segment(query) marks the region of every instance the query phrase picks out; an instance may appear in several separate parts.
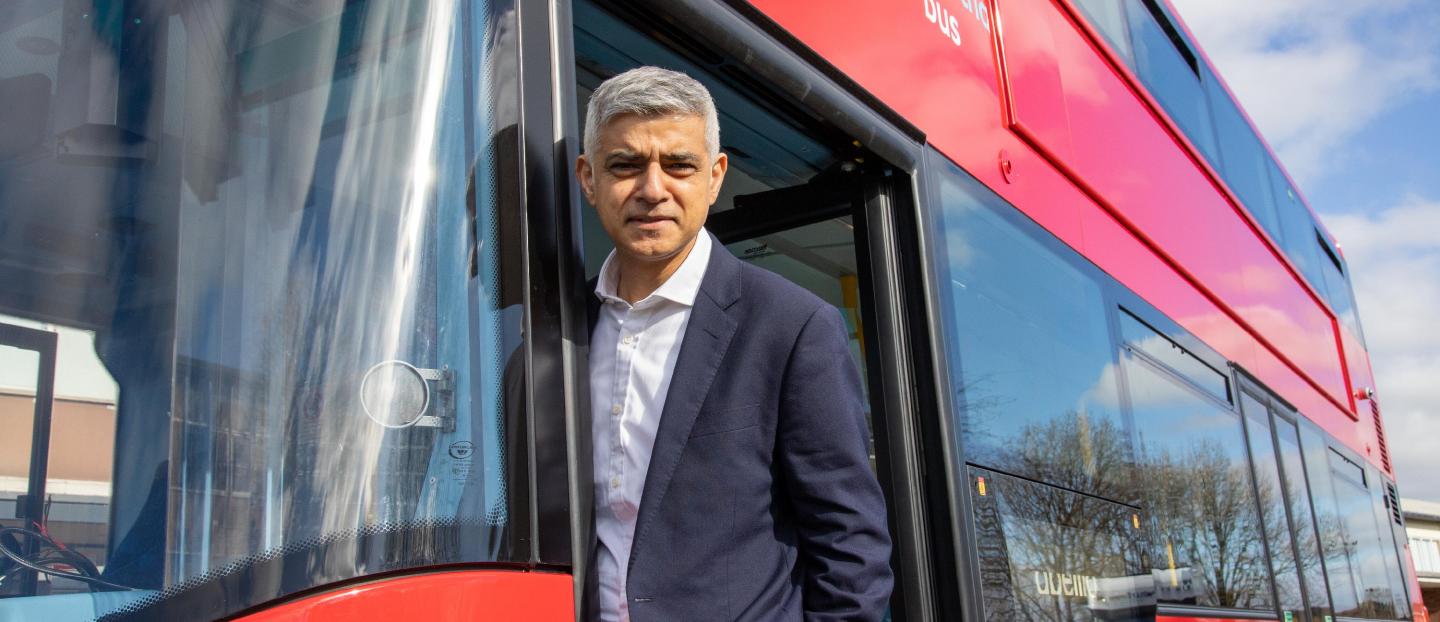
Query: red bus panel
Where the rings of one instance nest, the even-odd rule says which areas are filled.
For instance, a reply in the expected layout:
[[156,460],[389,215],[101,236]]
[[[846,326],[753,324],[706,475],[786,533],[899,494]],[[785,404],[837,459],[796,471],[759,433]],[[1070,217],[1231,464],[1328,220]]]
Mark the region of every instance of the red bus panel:
[[[1068,121],[1071,134],[1056,146],[1043,141],[1039,146],[1107,202],[1109,206],[1237,314],[1341,404],[1346,404],[1346,378],[1341,374],[1331,318],[1274,251],[1265,244],[1239,209],[1231,204],[1170,132],[1106,61],[1060,7],[1049,3],[1015,3],[1000,4],[1009,82],[1018,114],[1026,114],[1025,97],[1045,97],[1065,103],[1059,115]],[[1063,92],[1058,99],[1046,89],[1021,88],[1033,75],[1012,70],[1017,66],[1058,66]],[[1009,38],[1021,39],[1043,33],[1053,38],[1049,57],[1035,53],[1042,45],[1012,46]],[[1035,56],[1014,63],[1009,56],[1017,46]]]
[[246,622],[298,622],[335,620],[389,622],[397,620],[421,620],[428,622],[497,620],[574,621],[572,576],[566,574],[516,571],[477,570],[427,573],[365,583],[302,598],[237,619]]
[[[1050,231],[1229,359],[1241,364],[1341,441],[1363,448],[1350,406],[1350,379],[1344,371],[1334,319],[1230,200],[1160,119],[1069,17],[1068,9],[1054,4],[1003,1],[997,7],[974,0],[926,0],[910,5],[851,0],[820,4],[777,0],[753,0],[753,4],[927,134],[928,142]],[[926,12],[959,16],[960,45],[945,37]],[[982,7],[992,12],[991,28],[999,33],[991,47],[978,44],[986,23],[972,15]]]

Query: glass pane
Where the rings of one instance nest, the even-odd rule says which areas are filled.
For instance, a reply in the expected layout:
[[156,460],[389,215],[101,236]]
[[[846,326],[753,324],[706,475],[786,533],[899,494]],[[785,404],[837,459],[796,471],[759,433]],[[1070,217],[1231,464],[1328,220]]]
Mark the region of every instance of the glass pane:
[[1149,5],[1150,0],[1125,0],[1135,58],[1136,72],[1154,97],[1209,162],[1218,163],[1215,134],[1206,98],[1197,73],[1198,61],[1193,55],[1188,56],[1180,51],[1184,44],[1174,40],[1170,32],[1158,22]]
[[1131,49],[1128,31],[1121,0],[1078,0],[1077,4],[1110,44],[1127,64],[1133,65],[1133,54]]
[[1337,614],[1347,616],[1390,618],[1394,615],[1393,606],[1394,600],[1387,570],[1388,557],[1381,543],[1381,535],[1363,469],[1356,464],[1332,451],[1328,457],[1331,469],[1342,546],[1349,548],[1352,574],[1359,598],[1357,606],[1349,610],[1337,609]]
[[27,560],[43,560],[40,539],[27,535],[38,531],[44,524],[35,503],[45,492],[33,485],[43,483],[39,473],[33,473],[32,464],[38,456],[43,460],[44,447],[37,446],[36,431],[44,435],[43,412],[37,412],[42,375],[51,371],[43,366],[41,353],[22,331],[31,327],[21,326],[11,318],[0,316],[0,396],[0,454],[0,530],[0,547],[6,550],[0,552],[0,599],[49,592],[54,585],[47,576],[31,571],[12,559],[10,555],[18,555]]
[[[1405,620],[1411,617],[1407,587],[1401,573],[1400,559],[1396,539],[1396,526],[1385,500],[1384,483],[1377,469],[1370,467],[1367,473],[1371,498],[1370,504],[1378,533],[1378,541],[1375,555],[1383,560],[1385,571],[1385,586],[1391,598],[1390,611],[1394,619]],[[1404,535],[1403,530],[1399,535],[1402,539],[1402,547]]]
[[1300,272],[1302,277],[1323,297],[1328,297],[1328,291],[1322,268],[1316,228],[1309,210],[1300,199],[1298,192],[1290,185],[1278,167],[1272,162],[1271,177],[1282,234],[1281,244],[1285,253]]
[[53,484],[49,531],[94,568],[73,599],[54,591],[0,600],[0,615],[67,620],[146,608],[156,617],[176,616],[164,606],[200,583],[228,594],[184,615],[208,620],[319,584],[414,566],[507,559],[511,507],[504,449],[505,420],[524,405],[505,396],[518,378],[522,291],[519,217],[501,210],[497,165],[516,136],[491,116],[512,108],[513,82],[491,48],[513,45],[508,6],[481,0],[251,2],[131,0],[24,1],[0,12],[0,97],[10,110],[0,117],[0,314],[50,325],[61,335],[50,465]]
[[1093,620],[1154,620],[1155,587],[1146,565],[1140,514],[1130,507],[973,467],[969,470],[985,615],[989,620],[1039,620],[1087,622]]
[[[40,352],[0,344],[0,430],[4,430],[0,437],[0,526],[20,526],[13,509],[17,496],[26,494],[27,490],[32,450],[32,440],[35,412],[35,396],[40,367]],[[14,321],[0,316],[0,322],[9,323]]]
[[1305,609],[1297,560],[1287,517],[1282,483],[1270,426],[1270,414],[1266,406],[1247,393],[1242,393],[1242,408],[1246,421],[1247,437],[1254,469],[1263,525],[1268,544],[1279,608],[1285,613],[1297,613]]
[[1113,347],[1100,286],[1088,273],[1039,240],[1045,234],[966,175],[946,163],[940,183],[940,207],[932,213],[931,235],[946,357],[966,459],[977,464],[1051,484],[1114,499],[1127,499],[1130,492],[1127,482],[1128,445],[1119,411]]
[[1303,579],[1313,619],[1320,620],[1332,612],[1329,606],[1329,596],[1322,565],[1323,561],[1311,503],[1311,495],[1305,471],[1297,429],[1294,423],[1278,417],[1274,419],[1287,499],[1291,512],[1294,537],[1298,553],[1299,570]]
[[1350,615],[1359,610],[1360,599],[1354,569],[1354,547],[1345,527],[1337,499],[1325,434],[1313,424],[1304,421],[1301,425],[1302,447],[1313,498],[1320,542],[1335,615]]
[[[97,356],[93,332],[0,315],[0,323],[56,333],[57,346],[50,411],[49,442],[43,449],[46,469],[43,530],[32,524],[24,528],[42,533],[95,566],[97,571],[117,572],[109,561],[111,529],[110,512],[117,386]],[[91,592],[91,584],[57,574],[38,576],[37,593],[55,595]],[[0,374],[8,375],[16,353],[33,360],[37,352],[0,348]],[[16,436],[0,442],[6,445],[25,445],[19,454],[28,457],[32,450],[29,423],[25,423],[25,437]],[[24,495],[24,482],[9,479],[10,470],[0,466],[0,486],[4,486],[3,496],[15,487]],[[11,432],[9,416],[19,413],[9,407],[20,405],[6,398],[0,416],[6,417],[4,431]],[[15,512],[0,511],[0,522],[15,516]],[[34,369],[30,370],[30,395],[34,395]],[[49,546],[37,538],[29,538],[33,544]],[[8,378],[0,378],[0,386],[9,386]],[[33,409],[32,398],[24,408]],[[7,526],[21,526],[15,520]]]
[[1355,336],[1363,340],[1352,289],[1337,252],[1326,242],[1317,236],[1317,242],[1320,246],[1318,253],[1325,281],[1325,290],[1328,302],[1342,324]]
[[1229,401],[1230,397],[1228,378],[1176,343],[1123,309],[1119,316],[1122,337],[1126,343],[1139,350],[1183,377],[1218,400]]
[[1127,354],[1123,364],[1137,432],[1137,486],[1150,522],[1153,572],[1160,602],[1251,609],[1267,609],[1272,606],[1270,575],[1261,540],[1263,536],[1239,417],[1220,404],[1202,396],[1168,374]]
[[1217,81],[1212,80],[1207,87],[1215,120],[1223,166],[1219,167],[1227,184],[1237,195],[1249,211],[1277,244],[1282,242],[1280,223],[1270,178],[1271,157],[1236,105]]

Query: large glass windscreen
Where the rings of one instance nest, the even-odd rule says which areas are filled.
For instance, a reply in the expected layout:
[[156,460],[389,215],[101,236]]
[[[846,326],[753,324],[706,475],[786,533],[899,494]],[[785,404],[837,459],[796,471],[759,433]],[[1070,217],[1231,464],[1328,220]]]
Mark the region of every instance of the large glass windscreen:
[[982,469],[968,469],[975,524],[975,548],[979,555],[981,588],[986,619],[1081,622],[1096,620],[1155,620],[1156,588],[1147,566],[1140,513],[1136,509],[1059,488],[1039,484]]
[[938,184],[940,203],[931,216],[933,254],[950,386],[966,460],[983,466],[1112,499],[1128,499],[1128,442],[1120,414],[1114,352],[1101,287],[1086,271],[1029,233],[1035,226],[959,170],[946,166]]
[[1136,353],[1127,350],[1123,366],[1136,428],[1136,486],[1150,521],[1151,557],[1160,603],[1167,603],[1247,609],[1271,609],[1273,600],[1261,526],[1241,421],[1227,406],[1206,396]]
[[[421,565],[507,558],[511,515],[503,437],[518,402],[505,389],[518,386],[521,296],[518,216],[505,209],[496,169],[514,130],[496,126],[515,94],[496,53],[512,45],[507,9],[484,0],[310,1],[14,0],[0,15],[0,303],[0,323],[59,334],[51,443],[32,447],[9,407],[23,391],[0,389],[4,443],[41,453],[49,466],[44,515],[0,537],[0,618],[86,619],[191,602],[183,616],[210,620],[282,595],[354,576]],[[32,492],[6,458],[0,499]],[[27,364],[0,348],[0,371]]]

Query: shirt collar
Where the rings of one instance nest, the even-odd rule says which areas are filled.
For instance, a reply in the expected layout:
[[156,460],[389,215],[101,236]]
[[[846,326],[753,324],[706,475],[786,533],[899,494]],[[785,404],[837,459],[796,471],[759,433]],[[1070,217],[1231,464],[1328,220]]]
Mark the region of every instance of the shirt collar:
[[[648,296],[633,306],[641,306],[658,299],[665,299],[687,306],[693,306],[708,266],[713,243],[707,230],[702,227],[698,234],[694,245],[679,268],[658,288]],[[618,276],[618,263],[615,259],[616,251],[612,250],[602,266],[594,293],[603,301],[626,302],[617,295]]]

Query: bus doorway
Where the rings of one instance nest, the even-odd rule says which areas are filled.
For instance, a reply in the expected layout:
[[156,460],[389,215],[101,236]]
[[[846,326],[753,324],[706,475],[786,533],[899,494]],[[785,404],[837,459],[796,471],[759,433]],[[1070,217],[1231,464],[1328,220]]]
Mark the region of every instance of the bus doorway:
[[[852,355],[864,378],[868,376],[865,344],[862,261],[856,241],[863,241],[864,186],[885,175],[885,165],[850,138],[755,92],[738,74],[737,67],[693,51],[680,50],[664,45],[664,33],[646,33],[619,16],[586,1],[574,4],[577,109],[582,118],[591,93],[603,80],[637,66],[654,65],[684,72],[704,83],[714,97],[720,118],[721,150],[728,155],[730,164],[720,196],[711,209],[705,226],[737,258],[781,275],[835,306],[847,323]],[[582,207],[582,228],[587,279],[596,278],[612,246],[591,206]]]
[[[914,199],[913,173],[887,160],[833,120],[782,94],[779,86],[756,74],[743,60],[703,46],[708,38],[679,29],[681,20],[658,18],[622,2],[604,6],[585,0],[572,4],[576,136],[583,136],[585,111],[592,93],[604,80],[635,67],[650,65],[684,72],[703,83],[714,98],[720,122],[720,147],[730,162],[718,201],[711,206],[705,227],[737,258],[791,280],[835,307],[845,321],[851,355],[862,378],[869,432],[870,457],[886,495],[895,552],[896,589],[892,602],[893,619],[924,620],[933,604],[929,592],[933,541],[923,545],[932,519],[925,512],[923,484],[919,483],[914,434],[917,383],[923,384],[924,345],[924,332],[910,333],[919,325],[909,321],[910,305],[919,301],[919,289],[905,287],[904,263],[894,246],[896,219],[904,221]],[[591,205],[579,203],[585,278],[596,278],[613,247]]]

